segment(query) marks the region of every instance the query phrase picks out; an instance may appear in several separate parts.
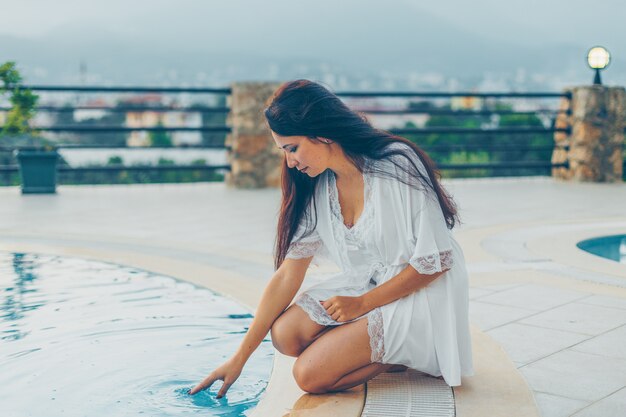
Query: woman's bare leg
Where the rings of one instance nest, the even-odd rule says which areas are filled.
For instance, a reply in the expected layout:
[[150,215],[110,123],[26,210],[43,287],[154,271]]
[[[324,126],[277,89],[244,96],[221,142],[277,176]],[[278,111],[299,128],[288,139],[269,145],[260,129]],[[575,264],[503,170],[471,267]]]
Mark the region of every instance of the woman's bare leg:
[[340,378],[335,384],[328,388],[328,392],[342,391],[364,383],[373,378],[379,374],[384,372],[395,365],[391,364],[371,363],[370,364],[356,370]]
[[305,391],[312,393],[322,393],[346,389],[360,384],[387,370],[394,365],[389,364],[371,363],[371,351],[369,337],[367,330],[367,317],[359,320],[330,329],[320,336],[305,349],[295,362],[293,372],[297,383]]
[[272,326],[271,331],[271,337],[274,347],[280,352],[286,355],[296,357],[300,355],[313,341],[332,328],[332,326],[322,326],[311,320],[308,314],[300,307],[294,304],[285,310],[276,320]]
[[382,372],[393,373],[403,372],[407,370],[407,367],[403,365],[372,363],[347,374],[343,377],[334,385],[329,389],[332,391],[340,391],[348,389],[361,384],[373,378]]

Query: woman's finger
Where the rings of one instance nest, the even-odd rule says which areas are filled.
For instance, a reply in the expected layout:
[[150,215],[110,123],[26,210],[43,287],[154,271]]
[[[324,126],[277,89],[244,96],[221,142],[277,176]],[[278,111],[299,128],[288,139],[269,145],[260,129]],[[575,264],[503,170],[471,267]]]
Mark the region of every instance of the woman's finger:
[[190,395],[193,395],[198,392],[209,388],[218,378],[216,377],[212,374],[211,374],[201,382],[195,387],[191,390],[189,392]]
[[327,305],[331,305],[334,304],[337,298],[338,297],[332,297],[327,299],[323,302]]
[[224,382],[218,393],[216,398],[219,399],[223,397],[226,393],[232,384],[232,382],[228,383],[226,382]]

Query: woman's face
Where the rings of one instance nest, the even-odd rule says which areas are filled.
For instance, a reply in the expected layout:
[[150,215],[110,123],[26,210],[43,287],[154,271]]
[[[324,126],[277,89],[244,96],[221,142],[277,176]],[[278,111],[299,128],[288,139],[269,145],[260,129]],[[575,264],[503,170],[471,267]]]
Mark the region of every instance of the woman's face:
[[329,163],[331,160],[331,147],[328,143],[323,143],[324,138],[319,138],[319,140],[311,139],[305,136],[281,136],[272,131],[272,135],[278,148],[284,151],[288,167],[297,169],[311,177],[315,177],[329,168]]

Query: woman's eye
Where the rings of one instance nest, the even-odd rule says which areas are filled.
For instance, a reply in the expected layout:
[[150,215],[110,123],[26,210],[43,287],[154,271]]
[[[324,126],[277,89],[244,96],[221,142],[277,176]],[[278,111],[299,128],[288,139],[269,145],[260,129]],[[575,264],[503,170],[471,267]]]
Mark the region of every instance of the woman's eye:
[[291,153],[295,153],[297,149],[297,147],[292,147],[290,150]]

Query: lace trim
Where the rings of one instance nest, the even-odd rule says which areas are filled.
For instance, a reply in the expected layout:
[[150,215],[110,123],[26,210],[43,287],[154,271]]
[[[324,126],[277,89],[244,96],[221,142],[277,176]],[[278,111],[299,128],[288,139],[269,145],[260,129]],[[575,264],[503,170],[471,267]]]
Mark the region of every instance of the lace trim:
[[339,244],[342,255],[346,253],[345,239],[348,243],[357,244],[363,241],[364,236],[366,236],[374,225],[373,218],[373,204],[370,202],[372,193],[371,177],[367,174],[363,172],[364,184],[364,206],[363,211],[356,223],[351,229],[345,225],[339,200],[335,174],[331,172],[329,175],[329,195],[331,214],[332,212],[331,220],[336,240]]
[[346,238],[350,243],[354,244],[358,244],[363,242],[365,237],[369,235],[370,231],[374,226],[374,222],[373,209],[369,208],[373,205],[368,204],[364,209],[364,210],[356,225],[352,228],[345,231]]
[[310,257],[315,255],[322,245],[322,240],[318,240],[313,242],[296,242],[291,244],[285,257],[293,259],[298,259]]
[[332,234],[335,243],[337,247],[337,253],[341,261],[341,267],[345,270],[349,264],[345,236],[346,227],[341,216],[339,207],[339,217],[336,212],[339,205],[334,174],[329,170],[327,186],[328,186],[328,194],[331,213],[330,217]]
[[371,362],[382,362],[385,350],[384,349],[384,333],[382,313],[378,307],[368,314],[368,324],[367,329],[370,340],[371,354]]
[[309,316],[312,320],[318,324],[325,326],[336,325],[341,324],[333,320],[320,303],[308,294],[304,293],[296,299],[295,304],[302,308]]
[[419,273],[426,274],[431,274],[443,271],[444,270],[452,268],[454,263],[453,261],[452,250],[441,251],[441,252],[423,256],[418,256],[414,255],[409,261],[409,264],[415,268]]

